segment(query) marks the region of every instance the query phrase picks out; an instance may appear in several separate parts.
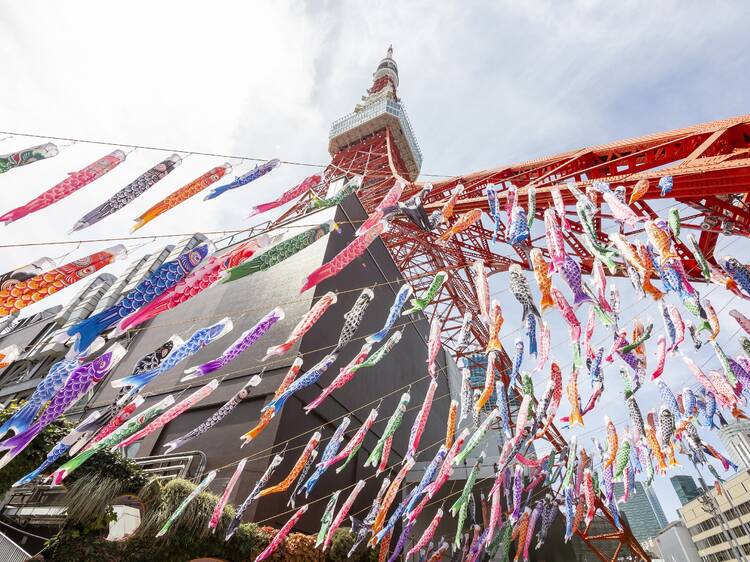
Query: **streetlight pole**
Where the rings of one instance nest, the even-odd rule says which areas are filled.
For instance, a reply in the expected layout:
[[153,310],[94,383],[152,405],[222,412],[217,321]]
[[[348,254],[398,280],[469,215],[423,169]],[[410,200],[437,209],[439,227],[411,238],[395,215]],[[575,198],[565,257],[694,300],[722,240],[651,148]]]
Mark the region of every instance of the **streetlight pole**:
[[704,494],[697,498],[701,504],[703,510],[719,521],[725,534],[729,539],[730,546],[734,553],[736,559],[742,561],[746,560],[740,548],[735,535],[728,522],[724,514],[719,507],[718,504],[711,495],[705,484],[703,477],[696,463],[692,462],[694,468],[699,476],[699,482]]

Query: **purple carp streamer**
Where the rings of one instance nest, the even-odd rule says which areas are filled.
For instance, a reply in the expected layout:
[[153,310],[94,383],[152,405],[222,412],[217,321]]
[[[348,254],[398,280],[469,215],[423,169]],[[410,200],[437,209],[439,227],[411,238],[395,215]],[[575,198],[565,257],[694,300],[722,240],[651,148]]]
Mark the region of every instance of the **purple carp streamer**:
[[241,334],[239,338],[218,358],[186,370],[186,376],[182,377],[180,382],[184,382],[192,379],[201,377],[214,372],[224,367],[233,361],[243,352],[251,346],[262,336],[270,330],[276,323],[284,318],[284,313],[281,308],[277,307],[261,318],[256,325]]
[[92,226],[112,214],[123,208],[152,187],[182,163],[182,159],[177,154],[173,154],[145,172],[103,203],[86,214],[77,221],[70,232],[78,231]]
[[28,446],[31,441],[46,427],[58,418],[68,409],[76,403],[89,389],[103,379],[105,375],[119,363],[126,353],[125,348],[119,344],[115,344],[104,353],[96,359],[77,368],[72,371],[60,389],[56,392],[39,418],[24,431],[10,438],[0,442],[0,451],[6,451],[0,462],[0,469],[4,466]]
[[213,199],[230,190],[236,189],[242,186],[246,185],[259,178],[269,173],[281,164],[280,160],[276,159],[272,159],[262,164],[258,165],[253,169],[229,183],[212,189],[204,199],[205,200]]
[[66,436],[62,439],[50,450],[45,459],[37,468],[23,477],[13,484],[14,487],[23,485],[31,482],[66,453],[81,439],[91,426],[95,425],[101,414],[97,410],[88,416]]

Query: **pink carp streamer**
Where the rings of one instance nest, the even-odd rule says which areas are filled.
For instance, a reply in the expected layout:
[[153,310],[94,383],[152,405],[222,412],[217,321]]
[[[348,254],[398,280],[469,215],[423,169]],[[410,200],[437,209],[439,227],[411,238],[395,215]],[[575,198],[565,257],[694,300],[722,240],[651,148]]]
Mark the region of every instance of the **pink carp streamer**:
[[208,526],[214,533],[223,513],[224,508],[228,502],[229,496],[236,485],[243,471],[247,461],[247,458],[242,458],[239,462],[234,472],[226,486],[220,498],[215,507],[208,525]]
[[123,332],[138,325],[191,299],[214,284],[220,277],[223,272],[244,263],[259,251],[269,246],[273,240],[268,235],[261,235],[238,245],[228,252],[221,255],[211,255],[203,265],[195,269],[172,288],[159,296],[127,317],[122,320],[118,326],[118,332]]
[[126,157],[125,153],[118,149],[91,164],[79,171],[70,173],[67,178],[27,203],[0,216],[0,222],[5,222],[6,225],[47,207],[67,197],[110,171],[124,161]]
[[[326,469],[342,460],[346,459],[353,453],[359,450],[367,434],[372,427],[378,416],[378,409],[372,409],[367,418],[344,448],[332,458],[322,463],[321,466]],[[337,473],[341,471],[338,469]]]
[[345,367],[341,368],[339,373],[335,379],[326,387],[316,399],[312,402],[305,406],[305,412],[308,413],[317,407],[334,391],[341,388],[353,378],[357,371],[356,367],[362,364],[368,356],[371,350],[371,344],[365,343],[355,357]]
[[248,218],[261,214],[278,207],[297,198],[322,182],[323,178],[322,174],[315,174],[310,176],[294,187],[283,193],[280,197],[273,201],[257,205],[251,211]]
[[261,552],[255,560],[255,562],[260,562],[268,558],[277,550],[291,530],[306,512],[308,508],[307,504],[301,507],[278,532],[274,537],[266,549]]
[[83,450],[87,450],[113,432],[132,416],[132,415],[143,403],[145,399],[141,395],[137,395],[134,399],[117,412],[117,414],[103,427],[99,430],[85,447]]
[[323,281],[337,274],[353,261],[364,253],[373,241],[386,230],[387,224],[385,221],[381,221],[353,241],[336,256],[332,260],[316,269],[309,275],[300,291],[302,293]]
[[665,366],[666,354],[666,340],[663,334],[658,336],[657,341],[657,364],[654,370],[651,375],[652,380],[656,379],[662,375]]
[[323,552],[327,551],[331,544],[335,531],[337,530],[348,514],[357,497],[365,485],[365,480],[359,480],[349,495],[331,524],[327,532],[323,545]]
[[262,360],[265,361],[271,357],[285,354],[292,348],[294,344],[302,338],[324,314],[330,306],[336,303],[337,297],[334,292],[328,292],[319,299],[316,303],[305,315],[294,328],[286,340],[281,344],[274,346],[268,348],[266,354]]
[[356,236],[360,236],[375,225],[384,218],[386,210],[390,207],[397,205],[406,184],[403,181],[397,180],[395,184],[388,192],[373,212],[359,227],[355,233]]
[[161,428],[197,403],[205,398],[213,392],[219,386],[219,381],[214,379],[162,414],[148,425],[120,443],[115,447],[123,449]]
[[410,434],[407,452],[405,458],[406,459],[412,458],[416,455],[418,447],[428,419],[434,397],[438,384],[435,379],[431,379],[423,403],[417,416],[414,421]]
[[435,378],[435,364],[437,356],[442,346],[441,336],[442,324],[441,320],[436,314],[431,323],[428,344],[428,357],[427,361],[428,365],[428,372],[431,377]]
[[443,516],[443,509],[439,507],[435,515],[420,539],[417,542],[408,552],[405,558],[407,560],[411,559],[413,555],[417,554],[422,549],[428,545],[434,536],[436,530]]

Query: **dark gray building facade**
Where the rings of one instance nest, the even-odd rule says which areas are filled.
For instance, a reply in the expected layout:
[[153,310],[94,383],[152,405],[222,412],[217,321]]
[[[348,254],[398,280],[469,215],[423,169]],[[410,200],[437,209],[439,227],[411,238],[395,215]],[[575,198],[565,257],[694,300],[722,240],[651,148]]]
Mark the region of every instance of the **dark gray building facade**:
[[697,486],[693,477],[686,475],[677,475],[669,478],[675,491],[680,501],[681,505],[685,505],[702,494]]
[[[181,398],[215,377],[221,381],[220,387],[200,403],[128,450],[129,455],[141,458],[162,455],[164,444],[196,427],[240,389],[253,374],[262,374],[262,381],[247,399],[217,426],[173,453],[177,455],[197,451],[206,456],[198,472],[221,469],[210,489],[220,494],[234,469],[232,464],[247,456],[244,472],[229,501],[241,503],[274,455],[285,449],[284,459],[270,482],[275,483],[287,474],[314,431],[322,431],[321,451],[344,416],[352,417],[345,443],[365,420],[371,408],[379,406],[379,416],[356,459],[341,474],[328,469],[307,500],[310,508],[296,528],[305,532],[317,532],[328,494],[367,478],[366,486],[352,509],[355,514],[370,505],[383,476],[374,479],[374,470],[362,466],[404,390],[411,386],[412,401],[396,436],[389,462],[396,471],[406,450],[409,431],[429,383],[426,366],[427,319],[421,314],[401,317],[396,325],[404,335],[393,351],[374,367],[360,370],[355,378],[308,415],[302,410],[359,350],[366,336],[381,329],[402,279],[381,240],[376,240],[364,255],[339,274],[303,294],[298,294],[307,274],[332,258],[353,239],[353,226],[366,217],[357,197],[350,196],[342,206],[305,217],[305,225],[334,218],[341,227],[300,253],[270,269],[227,284],[219,284],[119,338],[129,351],[125,359],[85,398],[67,413],[73,420],[110,405],[119,392],[109,384],[130,374],[135,363],[176,334],[186,340],[195,330],[214,323],[226,316],[233,318],[234,330],[175,368],[152,381],[142,391],[147,407],[169,394]],[[0,374],[0,401],[27,397],[49,368],[67,350],[51,340],[60,329],[108,306],[165,260],[203,240],[199,235],[184,243],[137,261],[121,279],[104,273],[84,287],[70,306],[37,315],[33,320],[19,321],[0,335],[0,346],[16,342],[25,352],[19,361]],[[314,385],[292,396],[263,432],[242,449],[240,436],[257,423],[261,412],[297,356],[304,358],[301,374],[335,348],[345,315],[365,286],[371,288],[375,295],[353,340],[340,353],[336,362]],[[275,306],[282,307],[286,315],[262,339],[223,369],[202,378],[180,383],[184,369],[219,356],[236,338]],[[327,291],[337,292],[337,301],[296,346],[285,355],[261,362],[267,348],[283,341],[302,316]],[[438,387],[421,444],[425,447],[443,440],[450,395],[443,355],[438,366]],[[280,527],[288,518],[288,492],[263,497],[246,512],[246,520]],[[429,460],[436,449],[432,448],[417,460]],[[301,231],[292,224],[290,234]]]

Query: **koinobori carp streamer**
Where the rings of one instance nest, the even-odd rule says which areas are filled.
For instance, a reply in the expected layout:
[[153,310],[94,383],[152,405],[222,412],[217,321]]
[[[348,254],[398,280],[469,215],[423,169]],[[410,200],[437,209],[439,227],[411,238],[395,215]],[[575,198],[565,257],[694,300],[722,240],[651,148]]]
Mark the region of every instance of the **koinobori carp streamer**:
[[59,149],[54,143],[45,143],[43,144],[34,146],[6,154],[0,155],[0,174],[5,173],[12,169],[30,164],[42,160],[54,157],[59,154]]
[[232,167],[228,162],[220,166],[213,168],[199,177],[174,192],[153,206],[136,219],[131,231],[134,232],[159,216],[187,200],[205,189],[222,178],[227,174],[231,172]]
[[0,216],[0,222],[5,222],[6,225],[18,220],[28,215],[41,210],[69,196],[112,170],[124,161],[126,157],[125,153],[118,149],[92,163],[79,171],[70,173],[67,178],[25,204]]

